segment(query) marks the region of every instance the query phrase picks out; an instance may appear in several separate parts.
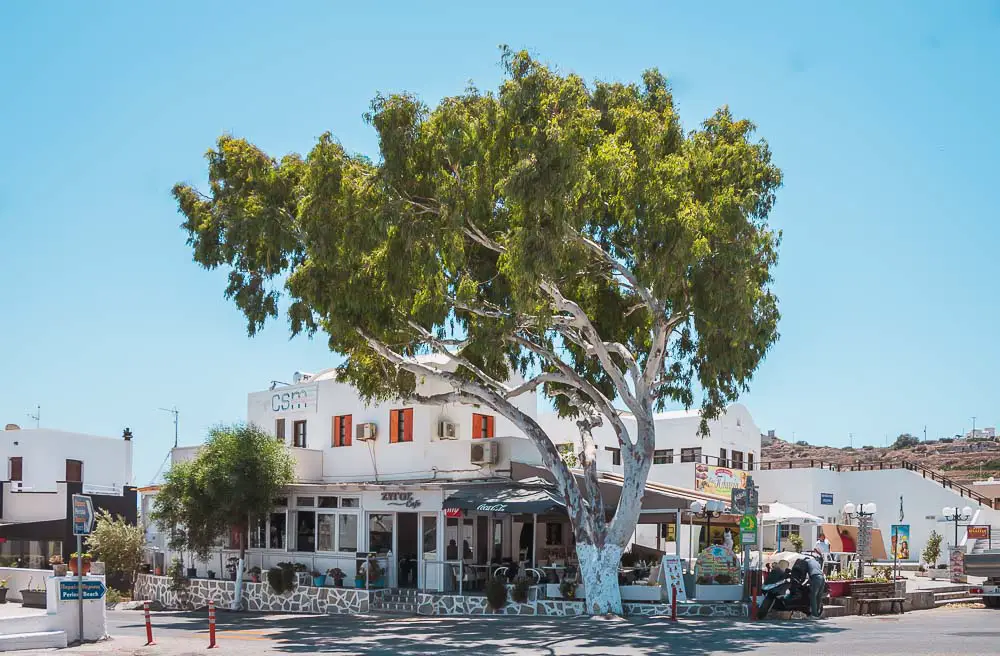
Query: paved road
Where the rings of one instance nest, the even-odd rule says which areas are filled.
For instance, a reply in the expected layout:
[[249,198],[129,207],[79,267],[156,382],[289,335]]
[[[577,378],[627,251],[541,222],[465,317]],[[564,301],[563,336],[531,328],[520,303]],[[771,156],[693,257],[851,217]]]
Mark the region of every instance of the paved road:
[[59,654],[102,654],[110,656],[147,656],[312,654],[402,656],[422,654],[522,654],[530,656],[683,654],[687,656],[748,654],[811,655],[877,654],[881,656],[935,654],[975,655],[1000,653],[1000,611],[963,608],[916,612],[901,616],[753,623],[734,623],[719,621],[686,621],[674,624],[664,620],[631,621],[584,618],[558,619],[503,618],[416,618],[328,616],[285,616],[219,613],[219,649],[208,653],[204,613],[155,613],[153,621],[157,646],[146,648],[141,612],[109,612],[110,641],[66,650]]

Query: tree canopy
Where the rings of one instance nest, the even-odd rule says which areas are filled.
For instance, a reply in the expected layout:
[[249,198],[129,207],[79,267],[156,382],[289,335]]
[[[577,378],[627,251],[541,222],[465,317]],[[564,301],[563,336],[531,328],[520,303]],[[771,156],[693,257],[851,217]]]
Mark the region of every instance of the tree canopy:
[[[280,311],[284,294],[292,334],[325,332],[331,349],[347,356],[338,373],[370,401],[398,397],[428,403],[479,403],[494,408],[532,439],[564,492],[579,544],[624,544],[633,531],[654,445],[653,411],[669,404],[701,405],[704,426],[743,391],[777,335],[778,303],[770,288],[780,235],[766,224],[782,177],[765,142],[753,139],[754,126],[722,107],[693,131],[684,132],[668,83],[657,70],[645,71],[639,83],[593,82],[555,70],[523,52],[503,50],[504,80],[496,92],[470,88],[431,107],[409,94],[376,95],[365,118],[378,135],[378,157],[348,152],[327,132],[306,156],[272,157],[245,139],[225,135],[208,154],[208,192],[183,183],[173,187],[196,262],[208,268],[224,266],[230,271],[226,294],[244,312],[251,336]],[[510,401],[539,387],[563,414],[578,418],[582,489],[542,428]],[[609,529],[597,489],[592,428],[607,421],[622,447],[626,486]],[[427,378],[445,382],[450,391],[424,395],[419,383]],[[447,366],[416,357],[434,352]]]
[[[285,487],[294,480],[293,460],[282,444],[260,428],[252,425],[237,424],[212,428],[206,443],[192,460],[173,464],[154,501],[152,517],[166,528],[174,528],[171,547],[191,550],[203,560],[223,540],[229,538],[231,528],[238,528],[243,536],[247,535],[249,523],[267,515]],[[241,558],[246,545],[244,537],[241,546]]]

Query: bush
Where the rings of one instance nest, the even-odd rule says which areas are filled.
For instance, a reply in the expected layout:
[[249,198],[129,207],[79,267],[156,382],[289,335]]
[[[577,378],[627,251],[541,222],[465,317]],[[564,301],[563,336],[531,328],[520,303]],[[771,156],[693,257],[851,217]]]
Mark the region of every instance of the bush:
[[796,445],[801,447],[805,447],[810,446],[808,442],[804,440],[800,440],[795,443]]
[[790,534],[788,540],[788,541],[792,546],[795,551],[801,553],[803,549],[804,545],[804,541],[800,535],[796,534]]
[[511,595],[513,601],[522,604],[528,602],[528,595],[530,586],[530,582],[528,578],[521,576],[514,582]]
[[940,441],[942,443],[953,443],[955,439],[951,438],[941,438]]
[[895,450],[913,447],[918,445],[921,441],[916,437],[907,433],[905,433],[898,436],[891,448]]
[[489,608],[496,610],[504,608],[507,603],[507,591],[505,581],[499,577],[492,577],[486,582],[485,593]]
[[136,575],[143,561],[145,541],[144,528],[130,523],[123,516],[113,516],[106,510],[101,509],[97,514],[93,532],[87,538],[87,545],[105,565],[107,575],[120,577],[127,581],[129,591],[133,588]]
[[171,578],[169,590],[175,592],[182,592],[188,588],[190,581],[185,575],[183,564],[180,559],[174,558],[168,570],[167,575]]
[[715,576],[715,583],[721,585],[728,585],[733,584],[733,577],[729,574],[723,573]]
[[106,593],[106,604],[110,606],[122,602],[131,600],[128,596],[123,594],[114,588],[108,587]]
[[289,563],[279,563],[279,566],[273,567],[268,570],[267,577],[268,583],[273,591],[277,594],[286,594],[295,588],[296,584],[296,575],[293,566]]
[[924,550],[922,554],[922,558],[931,568],[935,565],[940,557],[941,551],[942,536],[933,530],[929,536]]
[[564,599],[573,599],[575,598],[578,585],[577,581],[572,579],[564,578],[559,587],[560,592]]

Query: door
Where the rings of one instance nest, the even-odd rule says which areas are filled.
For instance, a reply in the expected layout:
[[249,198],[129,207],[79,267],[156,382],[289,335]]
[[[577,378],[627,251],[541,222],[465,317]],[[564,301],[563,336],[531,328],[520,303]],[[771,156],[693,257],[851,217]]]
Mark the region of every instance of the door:
[[73,482],[82,483],[83,478],[82,473],[83,464],[82,461],[70,459],[66,459],[65,463],[66,467],[66,482]]
[[397,551],[396,555],[397,569],[397,588],[416,588],[418,581],[420,538],[418,528],[418,513],[397,513]]
[[387,587],[394,587],[395,569],[395,558],[394,545],[395,533],[394,528],[395,520],[394,513],[368,513],[368,552],[375,553],[380,563],[384,565],[387,573],[383,584]]
[[419,569],[417,573],[419,585],[422,590],[441,590],[440,584],[443,579],[443,565],[436,561],[444,560],[438,554],[438,514],[421,514],[420,519],[420,538]]

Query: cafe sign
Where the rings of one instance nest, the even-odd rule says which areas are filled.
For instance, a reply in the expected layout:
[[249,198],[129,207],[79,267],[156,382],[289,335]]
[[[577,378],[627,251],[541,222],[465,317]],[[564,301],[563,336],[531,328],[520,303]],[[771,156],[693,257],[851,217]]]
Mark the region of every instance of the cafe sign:
[[744,471],[725,467],[721,467],[697,464],[695,475],[695,489],[700,492],[723,496],[729,498],[733,489],[746,489],[748,474]]
[[414,497],[414,492],[381,492],[381,501],[388,506],[397,506],[415,509],[421,507],[421,501]]
[[989,539],[990,535],[990,526],[986,525],[971,525],[967,527],[967,535],[968,539],[981,540]]

